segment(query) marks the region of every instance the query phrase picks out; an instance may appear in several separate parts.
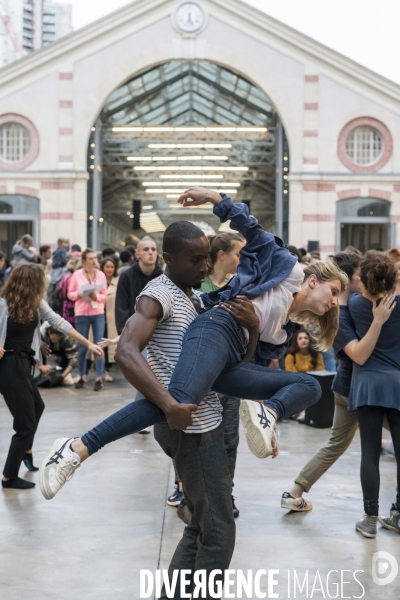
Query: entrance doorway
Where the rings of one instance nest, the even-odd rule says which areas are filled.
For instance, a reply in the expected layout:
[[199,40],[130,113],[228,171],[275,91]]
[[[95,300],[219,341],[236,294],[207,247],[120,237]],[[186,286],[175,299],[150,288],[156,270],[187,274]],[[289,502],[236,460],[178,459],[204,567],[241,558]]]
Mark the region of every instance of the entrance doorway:
[[359,249],[363,253],[369,250],[379,248],[388,249],[391,245],[390,202],[371,198],[353,198],[337,202],[338,239],[340,246],[340,250],[344,250],[348,246],[353,246]]
[[88,151],[88,169],[90,176],[88,203],[88,240],[94,247],[123,245],[124,239],[132,233],[141,236],[147,233],[159,242],[166,227],[175,220],[191,220],[207,233],[217,233],[220,225],[208,205],[184,210],[176,201],[180,194],[191,185],[204,185],[231,195],[235,202],[247,202],[251,212],[265,228],[274,231],[288,241],[289,155],[286,136],[273,103],[267,95],[244,77],[232,70],[207,61],[169,61],[140,73],[110,94],[92,130]]
[[6,194],[0,196],[0,251],[6,255],[7,260],[11,260],[12,247],[23,235],[28,234],[34,238],[34,242],[38,247],[39,241],[39,204],[40,202],[38,198],[22,195]]

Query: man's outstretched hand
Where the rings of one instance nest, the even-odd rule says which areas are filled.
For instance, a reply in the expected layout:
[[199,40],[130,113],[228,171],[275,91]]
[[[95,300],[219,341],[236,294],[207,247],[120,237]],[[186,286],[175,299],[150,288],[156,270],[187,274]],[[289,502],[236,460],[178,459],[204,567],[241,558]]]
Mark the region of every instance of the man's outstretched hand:
[[169,427],[173,430],[183,430],[192,425],[192,413],[198,410],[198,406],[194,404],[181,404],[177,402],[170,406],[167,412],[165,413]]

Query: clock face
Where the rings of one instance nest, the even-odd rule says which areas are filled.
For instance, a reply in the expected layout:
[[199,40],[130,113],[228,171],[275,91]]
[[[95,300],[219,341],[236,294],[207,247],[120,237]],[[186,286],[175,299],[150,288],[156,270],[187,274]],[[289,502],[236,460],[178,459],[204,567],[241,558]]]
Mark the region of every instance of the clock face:
[[176,15],[176,24],[182,31],[187,32],[192,32],[196,31],[201,28],[204,22],[204,14],[202,8],[197,4],[193,2],[186,2],[177,9]]

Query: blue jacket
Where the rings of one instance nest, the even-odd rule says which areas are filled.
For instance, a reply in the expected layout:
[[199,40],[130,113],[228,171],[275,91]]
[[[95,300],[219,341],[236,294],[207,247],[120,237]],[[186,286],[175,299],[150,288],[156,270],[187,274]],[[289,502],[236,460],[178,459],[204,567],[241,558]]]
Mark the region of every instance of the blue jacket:
[[[232,299],[238,295],[243,295],[251,299],[261,296],[276,286],[291,273],[297,261],[297,257],[291,254],[281,239],[263,230],[255,217],[249,215],[248,207],[244,204],[239,203],[235,204],[229,196],[221,194],[224,199],[213,210],[214,214],[223,222],[230,220],[230,227],[240,232],[246,238],[246,244],[240,252],[240,263],[237,270],[237,274],[223,287],[216,291],[202,294],[202,298],[206,307],[213,307],[222,301]],[[264,364],[274,358],[279,358],[284,355],[296,326],[290,320],[284,327],[288,334],[288,339],[284,344],[277,346],[264,342],[259,341],[256,353],[256,362]]]

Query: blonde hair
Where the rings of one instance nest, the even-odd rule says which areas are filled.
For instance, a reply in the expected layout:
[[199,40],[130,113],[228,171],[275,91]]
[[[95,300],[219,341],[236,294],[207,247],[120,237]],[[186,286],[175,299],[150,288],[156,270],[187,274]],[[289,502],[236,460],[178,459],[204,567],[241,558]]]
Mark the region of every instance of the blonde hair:
[[[301,311],[292,316],[291,320],[304,326],[310,334],[312,339],[312,344],[315,349],[322,351],[329,349],[332,345],[338,329],[339,323],[339,305],[332,308],[322,315],[317,315],[310,311]],[[321,261],[307,266],[304,271],[305,276],[304,281],[306,281],[310,275],[315,275],[318,282],[326,282],[336,280],[340,282],[342,293],[346,288],[349,279],[346,274],[342,271],[331,261]]]

